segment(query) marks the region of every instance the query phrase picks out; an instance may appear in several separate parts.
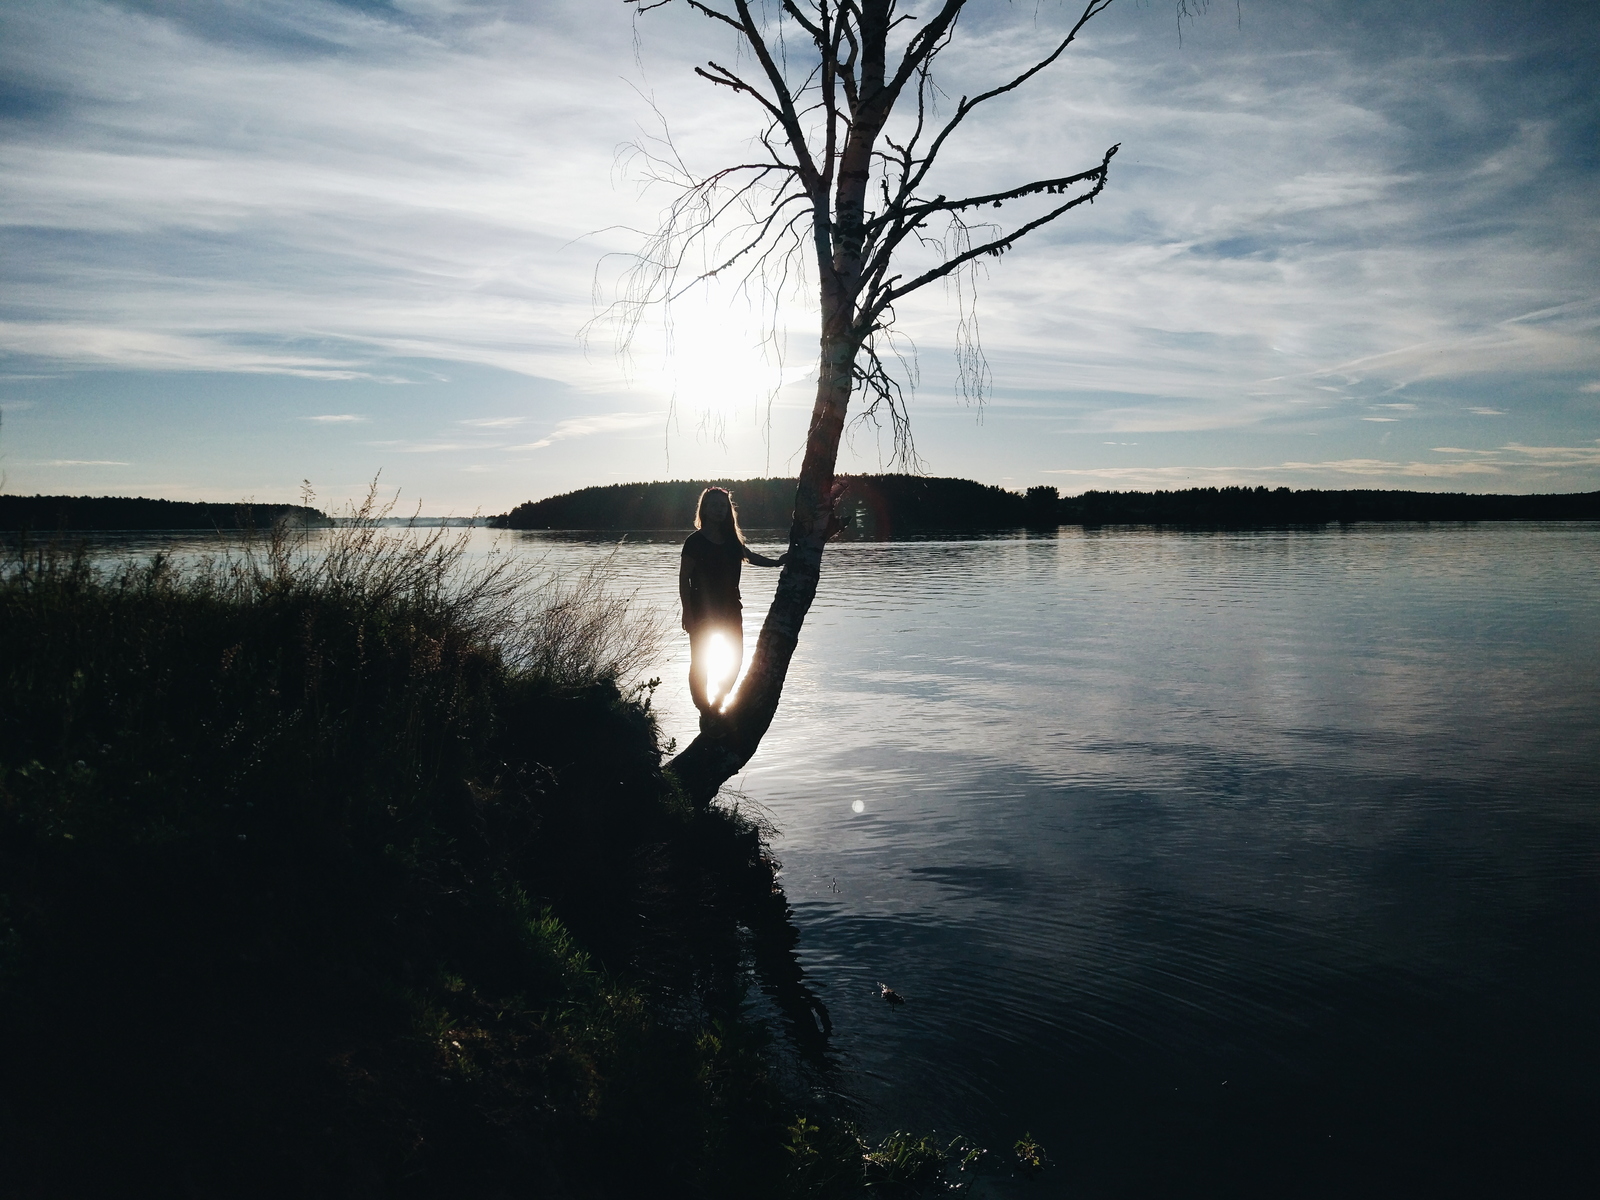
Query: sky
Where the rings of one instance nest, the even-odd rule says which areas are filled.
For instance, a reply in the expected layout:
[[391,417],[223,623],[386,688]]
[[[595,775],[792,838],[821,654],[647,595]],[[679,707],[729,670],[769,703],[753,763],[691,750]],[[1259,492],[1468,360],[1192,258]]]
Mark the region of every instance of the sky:
[[[0,485],[4,491],[229,500],[348,502],[373,481],[429,514],[489,513],[592,483],[793,474],[814,388],[815,310],[803,286],[783,290],[774,308],[728,286],[699,291],[644,323],[626,354],[602,316],[620,271],[671,198],[627,148],[673,145],[691,171],[746,159],[761,123],[749,102],[694,77],[698,62],[737,62],[731,40],[679,2],[638,17],[622,0],[36,0],[0,7]],[[1171,0],[1117,0],[1055,67],[966,125],[941,164],[937,190],[954,196],[1082,170],[1120,143],[1105,194],[1021,242],[977,279],[977,311],[992,384],[981,406],[964,399],[955,368],[958,298],[936,285],[901,306],[899,328],[914,351],[913,429],[925,471],[1017,488],[1050,483],[1063,491],[1232,485],[1537,493],[1600,490],[1600,45],[1587,4],[1339,0],[1221,0],[1181,23]],[[1077,10],[1048,0],[974,0],[938,71],[946,105],[1024,65]],[[891,446],[869,426],[854,426],[840,456],[842,472],[888,469]]]

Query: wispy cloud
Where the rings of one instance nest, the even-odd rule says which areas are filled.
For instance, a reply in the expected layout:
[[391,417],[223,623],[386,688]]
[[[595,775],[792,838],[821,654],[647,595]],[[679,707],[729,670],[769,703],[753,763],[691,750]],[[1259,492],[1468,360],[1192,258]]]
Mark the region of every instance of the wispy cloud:
[[369,443],[370,445],[394,452],[405,454],[433,454],[485,449],[481,443],[439,441],[435,442],[413,442],[390,440]]
[[505,447],[508,450],[533,450],[545,448],[559,441],[605,433],[629,431],[663,424],[667,415],[663,412],[647,413],[618,412],[609,414],[572,418],[558,423],[550,434],[538,441]]
[[[142,370],[185,370],[288,375],[327,380],[371,379],[382,374],[352,359],[303,354],[297,351],[236,345],[217,330],[170,331],[69,319],[57,322],[0,320],[0,352],[80,366]],[[26,300],[28,288],[19,288],[12,294],[13,305]]]
[[1293,482],[1301,486],[1336,486],[1340,477],[1407,487],[1430,481],[1476,481],[1496,487],[1532,486],[1572,467],[1600,467],[1600,440],[1592,445],[1535,447],[1512,443],[1495,449],[1474,449],[1444,446],[1434,448],[1433,453],[1453,456],[1451,461],[1404,461],[1374,458],[1357,458],[1317,461],[1285,461],[1269,465],[1084,467],[1047,470],[1045,474],[1136,488],[1169,488]]
[[22,465],[56,467],[92,467],[115,466],[130,466],[131,462],[114,460],[51,459]]
[[310,416],[302,418],[308,421],[325,424],[341,424],[364,423],[369,420],[365,415],[344,413],[345,414],[326,414]]

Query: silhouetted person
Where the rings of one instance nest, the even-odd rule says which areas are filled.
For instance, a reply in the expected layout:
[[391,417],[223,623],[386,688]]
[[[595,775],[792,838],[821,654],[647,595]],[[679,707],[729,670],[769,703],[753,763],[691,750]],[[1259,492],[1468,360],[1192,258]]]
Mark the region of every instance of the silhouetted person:
[[[696,530],[683,544],[679,584],[683,611],[682,624],[692,640],[689,679],[691,697],[701,715],[702,729],[726,697],[737,675],[743,652],[742,613],[739,585],[742,562],[768,567],[782,566],[788,555],[770,560],[745,545],[730,493],[720,487],[705,488],[698,501],[695,522]],[[725,640],[726,656],[714,655],[714,641],[719,635]],[[714,664],[718,677],[709,677]]]

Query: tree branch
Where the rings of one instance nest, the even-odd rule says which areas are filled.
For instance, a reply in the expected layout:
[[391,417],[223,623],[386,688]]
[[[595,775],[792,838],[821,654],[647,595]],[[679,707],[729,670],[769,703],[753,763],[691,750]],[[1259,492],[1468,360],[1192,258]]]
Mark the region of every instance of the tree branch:
[[909,182],[907,194],[919,186],[931,168],[944,143],[970,112],[986,101],[1014,90],[1050,65],[1061,56],[1087,22],[1110,5],[1113,0],[1090,0],[1072,28],[1051,54],[1008,82],[970,99],[963,97],[954,116],[938,133],[925,156],[920,160],[922,165]]
[[751,15],[748,0],[735,0],[741,23],[741,30],[767,75],[777,97],[781,111],[780,118],[793,151],[803,184],[816,196],[826,196],[825,175],[831,164],[819,171],[812,157],[796,112],[793,98],[780,69],[774,60]]
[[717,85],[729,87],[733,91],[747,93],[771,113],[775,119],[782,121],[784,113],[756,89],[725,68],[714,62],[707,62],[712,71],[697,66],[693,69],[695,74]]
[[1005,191],[951,201],[941,196],[932,201],[900,208],[898,212],[889,212],[869,224],[869,228],[880,228],[895,221],[904,220],[912,225],[921,224],[925,217],[941,211],[959,211],[968,208],[992,204],[997,207],[1005,201],[1042,193],[1057,194],[1063,189],[1103,175],[1110,155],[1116,153],[1114,147],[1100,166],[1071,176],[1036,181]]
[[[711,8],[700,0],[686,0],[691,8],[701,12],[709,18],[723,22],[732,26],[736,29],[741,28],[736,20],[725,14]],[[655,7],[667,0],[657,0],[649,7]]]
[[[811,21],[803,14],[793,0],[783,0],[783,9],[788,12],[793,19],[812,36],[820,48],[826,46],[829,40],[824,29]],[[826,24],[826,8],[823,12],[823,23]]]
[[902,286],[887,290],[879,303],[874,305],[874,317],[895,300],[949,274],[965,263],[986,254],[997,256],[1010,248],[1015,241],[1081,204],[1092,201],[1104,188],[1108,175],[1109,162],[1121,146],[1117,144],[1107,150],[1099,169],[1085,173],[1086,177],[1096,177],[1095,186],[1089,191],[1078,196],[1041,217],[1022,226],[1012,233],[975,247],[922,274]]

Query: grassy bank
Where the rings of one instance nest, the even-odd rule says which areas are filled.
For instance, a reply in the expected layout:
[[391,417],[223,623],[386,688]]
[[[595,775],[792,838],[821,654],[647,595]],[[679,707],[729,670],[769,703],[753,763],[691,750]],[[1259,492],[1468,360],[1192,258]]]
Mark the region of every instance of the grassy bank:
[[528,577],[510,560],[467,570],[458,543],[360,527],[336,531],[315,556],[282,539],[182,572],[161,560],[109,572],[61,552],[14,551],[0,589],[0,1016],[0,1149],[13,1195],[418,1196],[850,1195],[944,1186],[947,1152],[912,1138],[867,1148],[847,1127],[802,1110],[775,1080],[767,1032],[742,1013],[752,943],[758,983],[815,1043],[820,1036],[790,951],[793,937],[757,828],[733,811],[691,809],[663,771],[648,687],[626,685],[650,639],[590,577],[530,592]]

